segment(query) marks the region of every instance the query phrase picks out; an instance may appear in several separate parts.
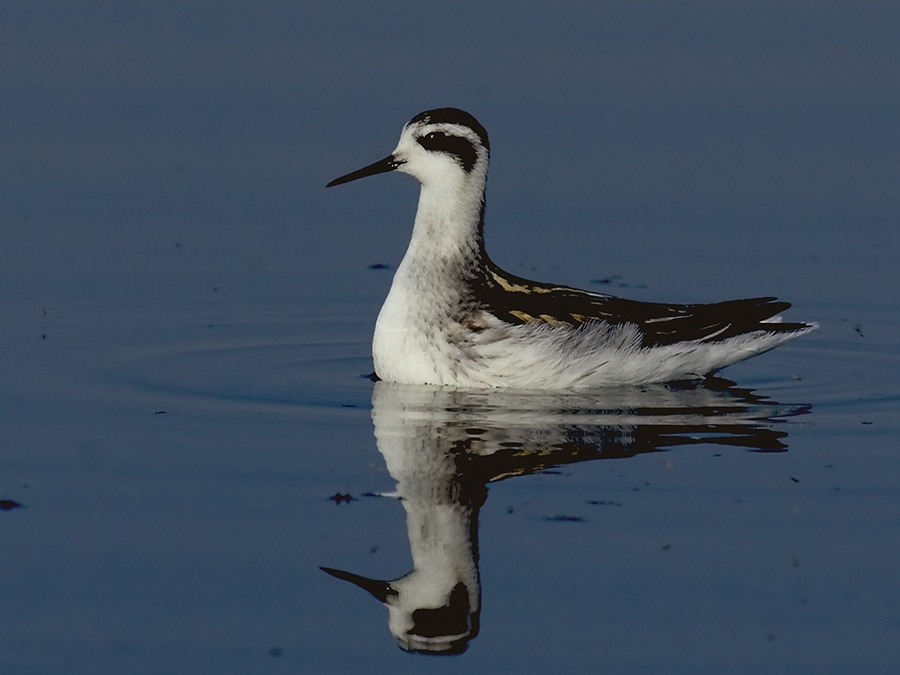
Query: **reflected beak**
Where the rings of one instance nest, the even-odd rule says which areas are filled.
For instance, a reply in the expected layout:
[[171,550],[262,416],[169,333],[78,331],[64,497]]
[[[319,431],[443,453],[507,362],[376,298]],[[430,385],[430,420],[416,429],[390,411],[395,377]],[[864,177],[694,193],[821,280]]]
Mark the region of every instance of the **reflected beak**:
[[398,594],[390,585],[387,581],[381,581],[364,577],[340,570],[324,567],[320,567],[321,570],[336,578],[349,582],[365,590],[381,602],[385,603],[389,596]]
[[328,183],[325,187],[330,187],[346,183],[369,176],[394,170],[404,162],[396,159],[393,154],[370,165],[335,179]]

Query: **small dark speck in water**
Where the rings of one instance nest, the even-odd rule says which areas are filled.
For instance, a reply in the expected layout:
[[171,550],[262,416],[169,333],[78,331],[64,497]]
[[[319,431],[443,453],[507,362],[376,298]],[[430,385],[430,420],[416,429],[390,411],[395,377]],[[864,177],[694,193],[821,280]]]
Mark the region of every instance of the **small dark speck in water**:
[[870,422],[863,422],[860,424],[865,425],[871,425],[874,423]]
[[378,546],[372,546],[370,549],[369,554],[372,555],[378,552],[379,548]]
[[775,641],[777,636],[773,633],[768,633],[766,637],[767,641],[771,642]]
[[862,331],[862,324],[856,324],[854,327],[855,332],[856,332],[861,336],[859,337],[864,337],[864,335]]
[[792,567],[797,568],[801,567],[800,566],[800,561],[798,557],[793,557],[792,560]]
[[277,647],[272,647],[269,651],[270,656],[274,657],[278,657],[282,656],[283,652],[283,648],[275,646]]
[[544,517],[544,520],[555,522],[582,522],[585,520],[581,517],[575,516],[570,516],[561,515],[557,516],[548,516]]
[[13,500],[7,499],[2,499],[0,502],[0,510],[5,511],[9,511],[17,508],[21,508],[23,505]]
[[378,270],[386,270],[391,268],[392,267],[388,264],[376,263],[377,264],[372,264],[368,266],[369,269]]
[[790,478],[792,482],[797,483],[801,482],[800,481],[799,479],[793,476],[790,477]]
[[515,511],[514,507],[512,506],[508,506],[506,512],[510,515],[514,513]]
[[212,291],[214,292],[218,292],[218,287],[212,287]]
[[180,248],[181,246],[181,242],[175,242],[175,246],[176,248]]
[[349,503],[353,501],[353,497],[349,494],[336,493],[328,499],[333,501],[338,505],[344,502]]
[[162,415],[167,414],[167,411],[165,410],[157,410],[159,411],[155,411],[151,414],[156,415]]
[[46,340],[47,336],[46,334],[42,334],[42,339]]
[[591,278],[590,283],[595,284],[610,284],[612,279],[606,278],[603,279],[592,279]]
[[589,500],[587,503],[591,505],[614,506],[619,507],[623,506],[623,504],[615,501],[593,500]]
[[355,408],[358,407],[354,404],[341,404],[341,407],[344,408]]
[[673,545],[674,544],[668,543],[663,545],[661,550],[664,551],[668,551],[672,549]]

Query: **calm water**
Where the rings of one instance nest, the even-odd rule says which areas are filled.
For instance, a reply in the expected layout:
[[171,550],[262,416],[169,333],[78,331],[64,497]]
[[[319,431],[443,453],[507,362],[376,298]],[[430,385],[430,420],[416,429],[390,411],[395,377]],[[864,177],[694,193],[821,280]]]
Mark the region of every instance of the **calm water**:
[[[0,24],[0,117],[5,139],[0,168],[0,542],[0,673],[23,674],[378,672],[895,673],[900,663],[900,314],[895,290],[900,288],[900,131],[900,11],[887,3],[823,2],[809,8],[609,3],[523,4],[514,17],[494,5],[353,4],[156,3],[17,4]],[[705,301],[770,293],[794,302],[790,317],[820,321],[821,330],[700,385],[623,388],[579,394],[454,392],[370,382],[371,327],[409,234],[417,189],[407,176],[383,176],[326,192],[326,181],[388,154],[408,117],[440,104],[474,112],[492,134],[487,244],[497,262],[516,273],[648,300]]]

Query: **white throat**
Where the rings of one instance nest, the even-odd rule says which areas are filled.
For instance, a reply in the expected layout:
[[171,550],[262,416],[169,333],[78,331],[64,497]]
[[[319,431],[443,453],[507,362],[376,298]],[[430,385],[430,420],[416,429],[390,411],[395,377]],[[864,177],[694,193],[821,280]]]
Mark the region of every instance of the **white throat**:
[[442,175],[417,176],[422,182],[417,212],[410,244],[395,274],[391,289],[378,317],[373,342],[373,356],[376,370],[382,378],[400,381],[415,381],[423,377],[432,382],[441,382],[440,364],[428,356],[445,352],[452,363],[455,347],[446,340],[453,337],[471,299],[468,282],[482,265],[484,254],[482,235],[483,200],[486,168],[478,166],[469,175],[456,168],[444,170]]

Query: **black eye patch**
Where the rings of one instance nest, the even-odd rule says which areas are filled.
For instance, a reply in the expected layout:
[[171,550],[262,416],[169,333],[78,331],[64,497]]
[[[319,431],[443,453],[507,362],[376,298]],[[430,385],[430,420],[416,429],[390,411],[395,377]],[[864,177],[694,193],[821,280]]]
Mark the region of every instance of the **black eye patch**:
[[412,612],[413,628],[408,631],[408,634],[429,638],[459,635],[468,632],[469,628],[468,620],[470,608],[469,595],[464,585],[460,581],[454,588],[450,595],[448,604],[442,607],[433,609],[417,609]]
[[454,157],[466,172],[471,172],[477,160],[477,150],[471,142],[464,138],[436,131],[426,134],[416,140],[425,150],[443,152]]

